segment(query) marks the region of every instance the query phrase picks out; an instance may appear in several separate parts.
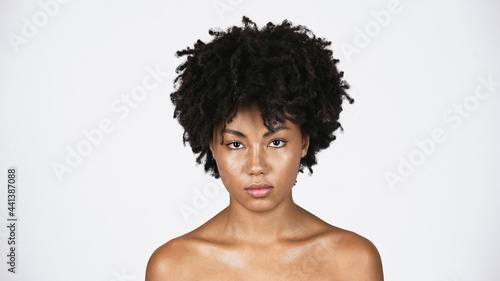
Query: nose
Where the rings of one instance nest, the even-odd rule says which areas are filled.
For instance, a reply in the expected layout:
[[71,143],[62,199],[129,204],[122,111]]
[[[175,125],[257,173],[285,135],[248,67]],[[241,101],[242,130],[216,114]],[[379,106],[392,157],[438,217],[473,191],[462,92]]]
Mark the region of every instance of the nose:
[[247,155],[247,166],[247,172],[249,175],[253,175],[255,176],[265,174],[268,172],[267,158],[266,153],[264,150],[259,147],[255,147],[251,149],[250,149]]

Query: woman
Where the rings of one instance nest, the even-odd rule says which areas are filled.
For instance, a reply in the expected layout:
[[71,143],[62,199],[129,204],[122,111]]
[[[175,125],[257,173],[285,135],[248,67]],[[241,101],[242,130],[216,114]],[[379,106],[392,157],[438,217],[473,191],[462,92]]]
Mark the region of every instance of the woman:
[[187,56],[186,61],[177,68],[176,91],[170,95],[175,107],[174,116],[185,129],[184,141],[189,143],[199,163],[204,162],[205,170],[216,178],[220,177],[230,196],[229,206],[200,227],[159,247],[150,258],[146,273],[146,281],[175,280],[347,280],[379,281],[383,279],[381,260],[375,246],[366,239],[354,233],[330,225],[295,204],[292,197],[292,191],[298,173],[307,167],[311,173],[318,151],[327,147],[335,139],[334,132],[341,127],[338,121],[344,99],[353,102],[346,91],[349,87],[336,67],[337,61],[328,48],[330,42],[317,38],[304,26],[293,26],[288,20],[278,25],[270,23],[260,29],[249,18],[243,17],[243,27],[234,26],[225,31],[209,31],[215,38],[208,44],[198,40],[194,47],[177,52],[177,56]]

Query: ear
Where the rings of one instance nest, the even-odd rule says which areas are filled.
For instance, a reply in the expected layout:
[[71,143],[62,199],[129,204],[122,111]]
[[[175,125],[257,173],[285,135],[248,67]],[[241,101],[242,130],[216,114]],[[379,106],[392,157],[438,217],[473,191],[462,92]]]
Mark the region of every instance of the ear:
[[301,158],[305,157],[307,154],[310,141],[310,139],[309,135],[307,135],[302,138],[303,143],[302,144]]
[[214,140],[213,137],[209,144],[209,148],[211,152],[213,158],[214,154],[214,150],[213,145]]
[[212,130],[212,137],[209,143],[209,148],[211,152],[213,159],[215,159],[215,150],[217,149],[218,135],[217,136],[218,132],[220,135],[220,124],[215,124]]

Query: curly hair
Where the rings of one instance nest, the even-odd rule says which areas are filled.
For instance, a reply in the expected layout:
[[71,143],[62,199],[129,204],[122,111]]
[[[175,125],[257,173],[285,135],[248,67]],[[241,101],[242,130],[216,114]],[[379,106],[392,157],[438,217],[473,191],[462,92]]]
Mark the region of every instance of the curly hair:
[[328,147],[335,138],[334,132],[342,127],[338,120],[344,98],[353,104],[354,100],[345,92],[350,87],[343,78],[343,72],[337,70],[336,64],[340,61],[332,57],[333,52],[328,48],[332,42],[316,37],[306,26],[294,25],[288,19],[277,25],[270,22],[265,26],[259,29],[257,25],[247,17],[242,18],[243,27],[233,26],[224,31],[210,29],[209,34],[213,36],[213,40],[207,44],[198,39],[193,48],[188,48],[176,52],[177,57],[187,56],[186,60],[176,68],[177,77],[174,82],[175,90],[170,96],[175,107],[174,116],[184,128],[183,141],[189,143],[194,153],[198,155],[196,160],[199,165],[204,160],[205,171],[211,173],[215,178],[219,177],[218,169],[209,147],[213,137],[214,126],[220,122],[231,122],[240,105],[250,102],[256,102],[266,127],[271,130],[277,124],[288,120],[300,126],[303,135],[308,135],[310,139],[308,154],[300,160],[300,173],[306,166],[312,175],[312,166],[317,163],[316,153]]

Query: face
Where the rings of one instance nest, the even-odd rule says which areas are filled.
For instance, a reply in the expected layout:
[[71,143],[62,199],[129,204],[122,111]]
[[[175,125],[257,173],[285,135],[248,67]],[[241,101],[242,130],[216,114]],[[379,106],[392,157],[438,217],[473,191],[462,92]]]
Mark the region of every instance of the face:
[[221,179],[230,194],[230,203],[240,205],[247,209],[259,212],[271,210],[283,204],[292,203],[291,190],[295,182],[300,166],[300,159],[306,155],[309,144],[309,138],[302,135],[299,126],[289,121],[277,125],[274,130],[270,131],[264,125],[260,111],[256,104],[250,104],[239,108],[237,114],[230,123],[226,123],[226,127],[221,136],[222,124],[216,126],[210,148],[217,165]]

